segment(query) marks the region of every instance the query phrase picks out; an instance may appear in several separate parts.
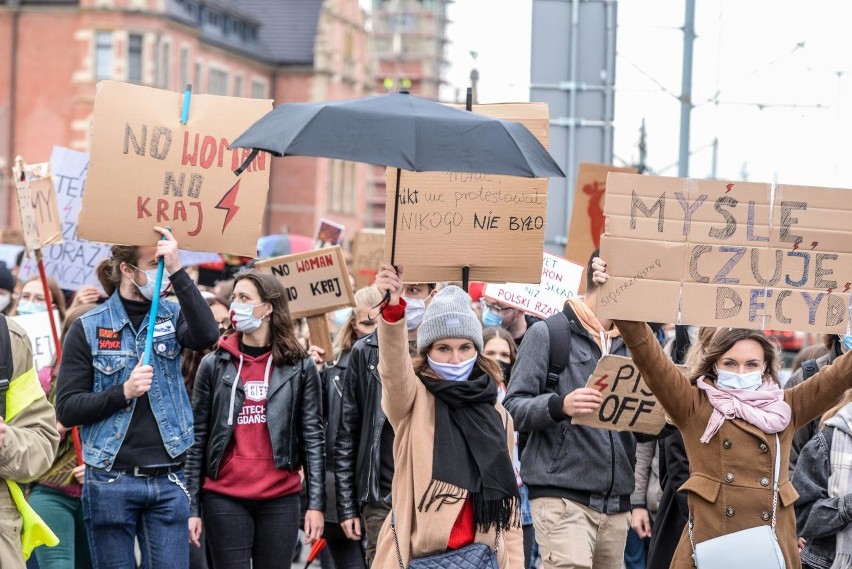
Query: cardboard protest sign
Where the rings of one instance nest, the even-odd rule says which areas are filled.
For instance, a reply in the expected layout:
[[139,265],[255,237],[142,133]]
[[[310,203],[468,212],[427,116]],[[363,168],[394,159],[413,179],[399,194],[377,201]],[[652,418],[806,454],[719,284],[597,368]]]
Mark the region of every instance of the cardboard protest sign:
[[[77,290],[84,286],[93,286],[100,287],[96,274],[96,268],[101,261],[109,256],[109,246],[79,238],[77,234],[77,226],[89,161],[88,154],[57,146],[52,151],[50,164],[56,192],[56,200],[62,227],[63,243],[43,248],[42,253],[47,276],[54,278],[62,289]],[[38,267],[35,259],[24,259],[21,265],[19,276],[23,281],[38,274]]]
[[353,253],[352,272],[356,282],[356,288],[361,288],[373,284],[377,270],[384,257],[384,249],[385,231],[380,229],[362,229],[356,233],[353,242]]
[[12,169],[15,182],[17,202],[24,242],[28,252],[32,252],[52,244],[62,242],[62,229],[57,206],[56,193],[53,180],[51,176],[49,163],[44,163],[27,165],[19,155]]
[[[592,252],[600,246],[600,237],[604,232],[604,210],[607,173],[612,172],[638,173],[638,169],[631,167],[618,167],[606,164],[588,163],[579,163],[567,242],[565,250],[565,258],[585,266]],[[585,282],[581,282],[580,292],[585,292]]]
[[665,424],[665,412],[643,380],[639,371],[629,357],[606,355],[600,359],[586,387],[599,390],[603,397],[603,402],[596,413],[572,417],[572,424],[589,426],[618,431],[628,431],[652,434],[658,434]]
[[[15,316],[10,318],[20,325],[26,332],[31,342],[34,362],[37,371],[45,367],[49,367],[52,363],[55,355],[55,346],[52,334],[48,312],[40,313]],[[58,330],[61,330],[58,311],[54,310],[52,314]]]
[[852,191],[841,189],[610,174],[607,185],[606,226],[601,255],[607,262],[611,278],[601,290],[598,305],[601,317],[698,325],[802,331],[837,334],[850,334],[850,291],[852,287],[852,235],[849,224],[852,207]]
[[269,100],[246,99],[208,95],[192,95],[187,125],[179,123],[183,94],[111,81],[99,82],[95,100],[90,163],[80,218],[79,235],[89,240],[135,245],[154,245],[159,235],[152,230],[155,225],[170,227],[181,248],[199,251],[221,252],[254,257],[260,233],[269,183],[270,162],[264,153],[259,153],[245,172],[237,178],[233,173],[249,155],[250,150],[230,148],[229,143],[272,108]]
[[484,290],[484,296],[505,305],[512,306],[541,318],[546,318],[562,310],[567,299],[576,296],[585,271],[584,267],[561,257],[545,252],[543,256],[541,271],[541,282],[537,284],[511,283],[497,284],[487,283]]
[[255,267],[262,272],[270,273],[277,277],[287,291],[290,313],[293,318],[316,316],[355,304],[342,249],[337,246],[297,254],[264,260],[256,263]]
[[[457,281],[462,279],[462,267],[470,266],[470,280],[489,282],[539,282],[540,260],[543,251],[548,179],[544,178],[527,178],[479,173],[401,171],[395,255],[397,264],[405,264],[405,280],[411,282]],[[521,103],[517,104],[473,105],[473,112],[493,117],[520,122],[547,148],[549,141],[549,115],[546,103]],[[385,257],[389,261],[393,240],[395,190],[397,170],[389,167],[386,172],[387,187]]]
[[323,218],[319,221],[314,238],[314,248],[318,249],[342,244],[345,226]]

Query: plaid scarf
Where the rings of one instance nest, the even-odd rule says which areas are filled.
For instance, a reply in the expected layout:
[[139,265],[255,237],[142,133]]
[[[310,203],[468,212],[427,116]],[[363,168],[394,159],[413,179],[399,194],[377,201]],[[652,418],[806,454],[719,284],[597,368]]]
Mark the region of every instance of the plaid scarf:
[[[831,448],[830,461],[830,475],[828,485],[828,491],[829,497],[843,499],[852,489],[852,403],[844,407],[825,423],[826,427],[835,427]],[[852,567],[852,524],[836,534],[836,553],[831,569],[843,569]]]

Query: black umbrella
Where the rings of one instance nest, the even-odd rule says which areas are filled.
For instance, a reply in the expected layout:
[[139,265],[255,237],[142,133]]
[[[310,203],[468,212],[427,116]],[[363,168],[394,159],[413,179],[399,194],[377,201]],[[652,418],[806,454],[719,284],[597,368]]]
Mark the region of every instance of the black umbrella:
[[[564,173],[539,141],[520,123],[492,118],[456,109],[419,97],[402,93],[350,100],[309,103],[283,104],[260,119],[232,143],[231,147],[255,149],[236,173],[240,174],[260,150],[279,156],[295,155],[333,158],[393,167],[397,167],[395,204],[399,201],[400,169],[419,171],[449,171],[497,174],[525,177],[564,177]],[[395,205],[391,263],[394,263],[397,213]]]

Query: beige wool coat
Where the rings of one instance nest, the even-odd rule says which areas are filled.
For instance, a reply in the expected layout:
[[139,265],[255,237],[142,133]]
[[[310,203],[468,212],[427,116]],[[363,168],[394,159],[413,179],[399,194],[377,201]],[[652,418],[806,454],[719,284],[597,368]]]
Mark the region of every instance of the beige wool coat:
[[[687,491],[689,508],[694,520],[694,537],[696,543],[726,534],[770,523],[773,499],[773,474],[776,451],[776,439],[742,419],[727,420],[707,444],[699,442],[714,409],[705,393],[687,379],[664,354],[655,336],[645,323],[617,321],[617,325],[644,379],[682,434],[690,465],[690,479],[679,489]],[[788,477],[788,465],[793,435],[798,427],[806,424],[834,405],[848,388],[852,388],[852,357],[845,355],[798,386],[784,391],[784,399],[792,409],[792,422],[779,434],[781,446],[781,465],[776,532],[788,569],[801,568],[798,554],[794,505],[798,495]],[[688,532],[685,528],[670,566],[674,569],[694,569]]]
[[[382,382],[382,407],[395,432],[393,451],[395,470],[392,485],[392,504],[403,566],[407,567],[410,560],[446,551],[451,530],[463,506],[462,500],[455,504],[444,504],[437,510],[433,507],[422,513],[416,507],[432,479],[433,446],[435,422],[435,398],[424,386],[414,373],[409,351],[405,319],[391,324],[380,318],[378,331],[379,345],[379,372]],[[521,527],[517,527],[501,534],[498,546],[499,569],[523,569],[524,561]],[[380,532],[372,569],[400,569],[391,528],[391,516],[388,516]],[[496,407],[506,422],[506,447],[494,452],[505,452],[511,459],[514,443],[513,422],[501,404],[495,403]],[[494,547],[496,535],[493,530],[486,534],[476,532],[475,541]]]

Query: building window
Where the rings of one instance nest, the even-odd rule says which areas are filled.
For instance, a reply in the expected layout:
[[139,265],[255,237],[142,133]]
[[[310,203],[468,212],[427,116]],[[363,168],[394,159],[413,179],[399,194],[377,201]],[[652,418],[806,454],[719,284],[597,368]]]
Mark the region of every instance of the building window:
[[234,80],[233,96],[238,97],[242,97],[242,75],[235,75]]
[[211,69],[209,73],[209,93],[215,95],[228,95],[228,73],[222,70],[216,69]]
[[128,40],[128,51],[127,76],[129,81],[142,82],[143,56],[143,36],[139,34],[130,34]]
[[182,47],[180,55],[180,82],[179,89],[185,88],[186,84],[190,82],[189,71],[189,49],[186,47]]
[[261,99],[266,98],[266,86],[265,82],[256,80],[252,81],[251,92],[251,97],[257,99]]
[[96,31],[94,63],[95,80],[112,79],[112,32]]
[[204,91],[202,85],[202,65],[200,62],[196,62],[195,65],[194,76],[193,91],[197,93],[203,93]]
[[164,89],[168,89],[171,83],[170,70],[171,61],[170,60],[170,43],[160,43],[160,84]]

